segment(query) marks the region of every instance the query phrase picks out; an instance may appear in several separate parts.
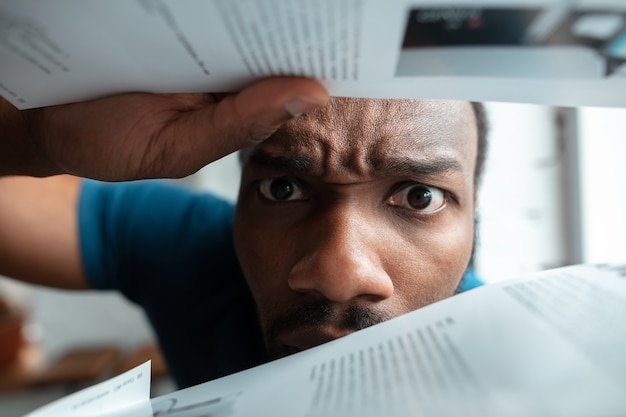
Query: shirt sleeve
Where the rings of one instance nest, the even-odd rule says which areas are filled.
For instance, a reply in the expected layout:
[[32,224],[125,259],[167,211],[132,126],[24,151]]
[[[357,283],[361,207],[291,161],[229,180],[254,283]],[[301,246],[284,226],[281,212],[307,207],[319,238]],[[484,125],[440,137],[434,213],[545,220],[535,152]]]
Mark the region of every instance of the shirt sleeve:
[[159,282],[159,278],[169,279],[191,269],[202,267],[212,255],[220,253],[220,248],[232,243],[232,227],[233,205],[228,202],[210,194],[202,193],[164,181],[149,180],[124,183],[103,183],[86,179],[82,184],[78,205],[79,238],[83,266],[90,286],[97,289],[118,289],[135,302],[140,295],[140,290],[151,282]]

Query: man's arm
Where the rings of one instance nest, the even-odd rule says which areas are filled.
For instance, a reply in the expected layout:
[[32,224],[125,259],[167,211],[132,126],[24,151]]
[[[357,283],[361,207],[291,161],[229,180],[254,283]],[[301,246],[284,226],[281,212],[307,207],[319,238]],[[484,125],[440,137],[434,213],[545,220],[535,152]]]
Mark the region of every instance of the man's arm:
[[77,226],[77,201],[80,184],[79,178],[68,176],[56,176],[43,179],[24,177],[8,177],[0,178],[0,274],[13,278],[41,285],[72,289],[87,288],[87,282],[81,264]]
[[297,115],[326,104],[329,98],[323,86],[312,79],[294,78],[267,78],[235,94],[227,95],[199,94],[154,94],[142,93],[124,94],[85,102],[19,111],[0,98],[0,175],[27,175],[40,177],[66,173],[84,177],[113,181],[163,177],[183,177],[195,172],[207,164],[239,149],[257,144],[268,138],[280,125]]
[[32,136],[33,118],[36,113],[32,111],[19,111],[8,102],[0,97],[0,142],[0,176],[25,174],[39,177],[59,173],[59,170],[53,162],[46,157],[39,147],[38,143],[30,139]]

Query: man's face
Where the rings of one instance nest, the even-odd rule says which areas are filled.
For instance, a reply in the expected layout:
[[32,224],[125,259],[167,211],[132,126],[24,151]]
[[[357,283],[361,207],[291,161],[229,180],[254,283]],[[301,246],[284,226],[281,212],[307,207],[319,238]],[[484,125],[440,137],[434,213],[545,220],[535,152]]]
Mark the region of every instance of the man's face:
[[329,106],[291,121],[264,143],[250,150],[244,160],[241,185],[234,226],[235,244],[242,269],[257,305],[262,328],[270,355],[275,358],[303,350],[451,296],[458,285],[470,258],[473,240],[474,198],[474,173],[477,144],[476,123],[471,105],[464,102],[333,99]]

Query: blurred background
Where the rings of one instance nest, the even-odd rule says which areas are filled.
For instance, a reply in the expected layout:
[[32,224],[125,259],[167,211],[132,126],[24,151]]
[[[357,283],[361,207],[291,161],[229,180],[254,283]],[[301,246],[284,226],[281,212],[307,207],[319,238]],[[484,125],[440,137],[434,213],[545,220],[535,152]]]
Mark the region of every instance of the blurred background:
[[[486,282],[493,282],[540,270],[584,262],[626,261],[626,188],[622,182],[626,177],[626,141],[621,137],[626,123],[626,109],[592,108],[567,109],[523,104],[487,103],[490,126],[490,145],[485,174],[479,197],[479,238],[474,267],[478,276]],[[25,342],[13,363],[0,368],[0,415],[4,417],[20,416],[59,397],[118,373],[149,358],[153,360],[153,397],[175,390],[160,359],[151,331],[141,312],[118,295],[109,293],[71,293],[23,285],[0,277],[0,293],[9,303],[25,312],[23,331]],[[239,168],[236,155],[231,155],[178,182],[193,188],[212,191],[234,201],[238,192]],[[36,386],[23,382],[32,370],[40,372]],[[8,337],[0,334],[0,343],[7,347]]]

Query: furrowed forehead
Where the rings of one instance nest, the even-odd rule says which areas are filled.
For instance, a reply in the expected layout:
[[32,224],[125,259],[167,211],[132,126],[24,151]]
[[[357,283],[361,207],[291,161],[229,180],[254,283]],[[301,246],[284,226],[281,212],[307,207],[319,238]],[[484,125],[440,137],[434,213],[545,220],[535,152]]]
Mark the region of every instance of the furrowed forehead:
[[336,163],[342,164],[357,160],[375,163],[377,159],[384,159],[390,156],[417,154],[424,156],[445,153],[449,150],[457,151],[461,148],[475,147],[476,139],[476,126],[471,105],[465,102],[444,101],[390,100],[356,99],[352,98],[334,98],[328,106],[302,116],[287,123],[257,149],[269,154],[291,157],[305,156],[320,161],[334,158]]

